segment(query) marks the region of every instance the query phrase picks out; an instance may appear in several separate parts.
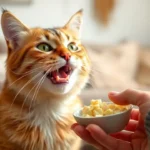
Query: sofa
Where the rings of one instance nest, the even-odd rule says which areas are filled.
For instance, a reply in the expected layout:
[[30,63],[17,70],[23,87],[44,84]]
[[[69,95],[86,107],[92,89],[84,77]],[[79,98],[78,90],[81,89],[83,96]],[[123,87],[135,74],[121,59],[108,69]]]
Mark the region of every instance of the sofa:
[[92,63],[91,76],[87,87],[81,92],[81,96],[84,103],[84,104],[88,104],[91,99],[95,99],[100,98],[107,101],[108,100],[107,93],[112,90],[115,91],[120,91],[124,90],[128,88],[132,88],[144,90],[149,90],[150,86],[150,60],[149,62],[150,54],[150,49],[140,46],[138,43],[134,42],[123,42],[116,45],[108,45],[90,44],[86,44],[90,58]]

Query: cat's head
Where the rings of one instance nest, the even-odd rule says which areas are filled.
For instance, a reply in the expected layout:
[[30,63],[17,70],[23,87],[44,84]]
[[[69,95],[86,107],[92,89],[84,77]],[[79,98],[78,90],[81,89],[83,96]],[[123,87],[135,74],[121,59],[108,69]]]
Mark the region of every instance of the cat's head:
[[12,87],[20,89],[20,88],[25,87],[21,90],[23,91],[27,88],[36,88],[40,91],[38,88],[41,88],[48,92],[55,94],[65,94],[73,90],[77,90],[78,91],[84,86],[88,79],[90,70],[90,62],[85,49],[81,43],[80,39],[80,35],[82,20],[82,11],[79,11],[71,17],[71,18],[63,27],[57,28],[46,28],[48,29],[40,28],[30,28],[26,26],[20,21],[12,14],[8,11],[3,11],[1,22],[3,33],[7,43],[8,49],[8,57],[6,63],[7,79],[10,85],[12,84]]

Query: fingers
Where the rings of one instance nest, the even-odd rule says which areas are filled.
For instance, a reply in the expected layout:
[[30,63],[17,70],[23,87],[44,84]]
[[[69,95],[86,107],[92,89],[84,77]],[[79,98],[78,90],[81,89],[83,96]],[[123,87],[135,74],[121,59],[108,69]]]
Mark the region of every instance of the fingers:
[[87,130],[86,131],[84,127],[77,124],[75,124],[70,128],[73,129],[76,134],[89,143],[93,143],[96,144],[94,142],[96,141],[92,139],[89,132]]
[[[86,129],[84,127],[77,124],[76,124],[72,126],[72,128],[78,136],[82,138],[84,140],[97,148],[101,150],[109,150],[120,149],[124,149],[131,150],[131,146],[130,143],[122,140],[117,139],[111,136],[106,134],[101,128],[96,125],[90,124],[92,125],[88,125]],[[128,136],[122,135],[122,137],[124,136],[125,139],[129,139],[127,138]]]
[[110,150],[120,149],[124,149],[131,150],[131,146],[129,142],[127,142],[120,140],[117,139],[112,137],[113,136],[108,135],[99,127],[96,125],[92,124],[90,125],[86,128],[90,133],[93,138],[94,139],[101,145],[104,147],[105,147]]
[[124,104],[131,104],[136,105],[140,107],[143,104],[149,101],[150,101],[150,93],[148,92],[142,92],[137,90],[129,89],[127,90],[126,90],[120,93],[116,92],[110,92],[108,95],[111,100],[116,103],[119,104],[123,105]]
[[138,106],[139,106],[140,113],[142,118],[145,119],[146,114],[147,114],[150,109],[150,92],[145,92],[131,89],[127,89],[129,90],[126,90],[122,92],[118,93],[119,92],[110,92],[108,95],[109,97],[114,103],[122,105],[131,104]]
[[102,150],[104,149],[104,147],[100,145],[97,141],[93,139],[88,131],[89,130],[87,130],[82,126],[81,126],[76,123],[77,124],[73,124],[71,128],[79,137],[88,143],[94,146],[99,149],[103,149]]
[[139,109],[132,109],[130,119],[137,120],[138,121],[140,116]]
[[111,134],[111,136],[116,138],[119,139],[126,141],[131,142],[132,138],[133,132],[124,130],[123,131],[113,134]]
[[126,127],[125,126],[125,130],[134,132],[137,128],[139,122],[135,120],[130,119]]
[[108,139],[108,135],[100,128],[96,125],[92,124],[90,125],[86,128],[89,132],[90,132],[92,137],[99,143],[108,149],[116,149],[117,143],[117,142],[115,139],[114,141],[112,137],[109,137]]

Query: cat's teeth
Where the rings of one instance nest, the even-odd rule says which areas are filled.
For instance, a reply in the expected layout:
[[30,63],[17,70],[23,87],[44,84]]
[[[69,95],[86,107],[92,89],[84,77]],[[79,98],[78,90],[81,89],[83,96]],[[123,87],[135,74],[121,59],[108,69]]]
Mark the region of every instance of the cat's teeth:
[[68,81],[70,76],[69,74],[66,79]]
[[50,73],[48,76],[49,79],[51,79],[52,83],[56,84],[65,83],[69,82],[70,75],[68,74],[71,74],[72,69],[73,71],[72,67],[69,66],[69,65],[65,65],[67,66],[64,66],[58,69],[51,72]]
[[69,80],[69,75],[65,78],[61,78],[58,76],[57,75],[55,80],[58,82],[64,82]]
[[56,76],[56,81],[59,81],[60,80],[59,76]]

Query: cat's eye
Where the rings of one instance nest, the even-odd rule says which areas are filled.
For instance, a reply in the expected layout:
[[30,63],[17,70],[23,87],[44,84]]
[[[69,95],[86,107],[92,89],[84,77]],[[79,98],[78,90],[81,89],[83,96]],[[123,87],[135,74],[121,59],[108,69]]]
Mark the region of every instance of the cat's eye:
[[68,44],[68,49],[71,51],[77,51],[78,49],[78,48],[75,43],[72,43]]
[[43,43],[41,44],[40,44],[36,47],[40,50],[46,52],[52,51],[53,49],[49,44]]

